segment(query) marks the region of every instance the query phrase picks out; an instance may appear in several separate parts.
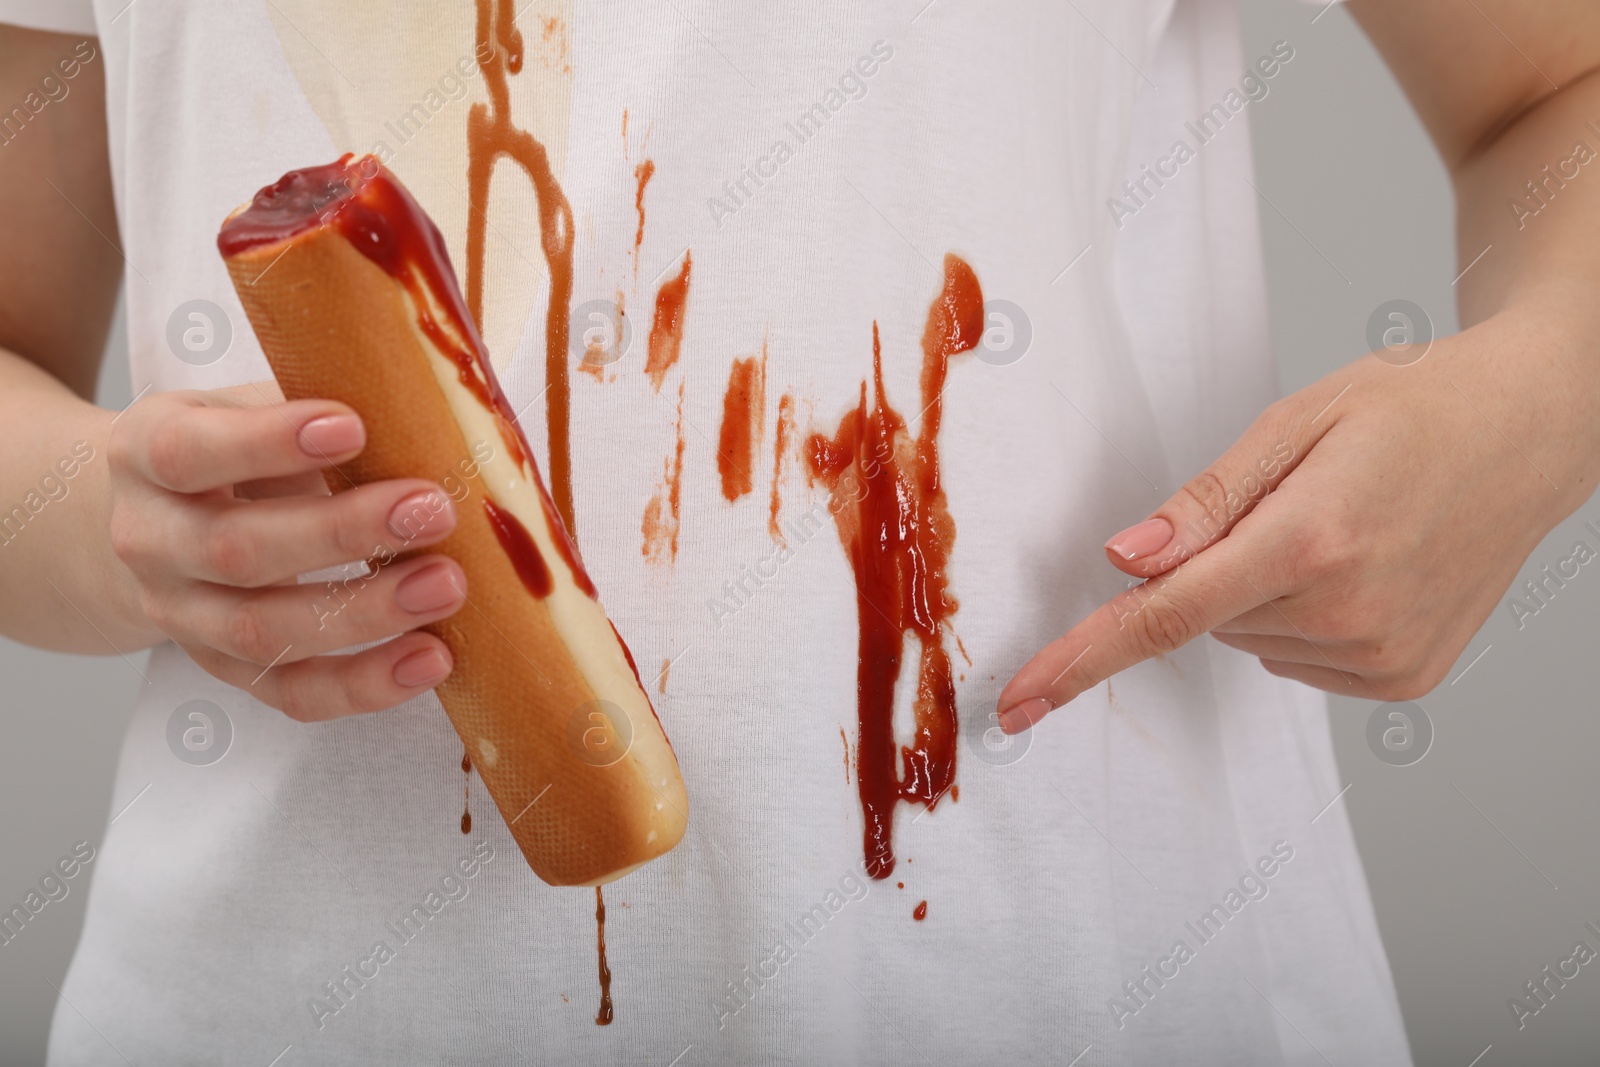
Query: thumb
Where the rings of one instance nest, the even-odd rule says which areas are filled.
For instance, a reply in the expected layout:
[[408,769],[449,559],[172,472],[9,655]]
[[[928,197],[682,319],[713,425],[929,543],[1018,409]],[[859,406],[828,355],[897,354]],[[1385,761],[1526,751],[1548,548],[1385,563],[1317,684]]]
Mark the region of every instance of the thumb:
[[1271,405],[1222,456],[1195,477],[1144,520],[1113,535],[1103,547],[1110,563],[1135,578],[1160,575],[1191,559],[1222,538],[1293,470],[1336,419],[1327,397],[1333,391],[1318,384]]

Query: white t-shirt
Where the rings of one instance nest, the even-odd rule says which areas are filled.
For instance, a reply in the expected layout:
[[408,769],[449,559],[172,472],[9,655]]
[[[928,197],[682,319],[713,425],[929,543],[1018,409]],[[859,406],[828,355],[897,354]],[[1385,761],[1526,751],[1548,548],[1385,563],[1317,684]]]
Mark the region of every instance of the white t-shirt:
[[[987,733],[999,687],[1031,654],[1125,585],[1099,549],[1221,451],[1275,395],[1249,166],[1248,103],[1294,72],[1292,53],[1244,58],[1228,0],[1077,0],[1072,4],[726,5],[537,0],[516,14],[526,56],[509,81],[512,114],[547,147],[575,218],[574,307],[625,305],[634,341],[618,364],[570,379],[577,540],[610,613],[651,684],[692,798],[691,831],[675,851],[606,889],[615,1023],[599,1027],[594,893],[546,886],[527,868],[432,695],[386,713],[301,726],[207,676],[172,644],[156,649],[120,762],[111,822],[94,861],[88,918],[51,1031],[51,1064],[130,1063],[1214,1064],[1410,1063],[1401,1018],[1339,791],[1322,697],[1207,639],[1123,673],[1008,745]],[[466,119],[486,90],[474,59],[474,0],[383,4],[277,0],[0,0],[0,19],[99,33],[123,249],[134,389],[211,388],[269,377],[213,245],[222,217],[283,171],[377,148],[439,223],[462,274],[469,217]],[[887,404],[916,425],[922,330],[946,253],[970,263],[990,304],[990,348],[952,361],[937,444],[955,536],[947,576],[958,607],[936,639],[954,663],[959,717],[954,791],[934,808],[898,805],[889,878],[865,876],[857,744],[858,608],[850,563],[829,521],[807,534],[795,523],[830,498],[808,482],[795,442],[834,431],[870,381],[877,324]],[[546,275],[531,185],[502,161],[488,203],[484,332],[505,389],[544,462]],[[725,496],[715,457],[732,361],[765,353],[767,378],[753,492]],[[693,260],[678,361],[652,380],[644,359],[657,291],[678,276]],[[213,362],[182,345],[191,300],[225,308],[232,342]],[[209,701],[212,749],[183,748],[191,701]],[[784,397],[793,416],[786,464],[774,446]],[[916,643],[909,641],[897,702],[910,705]]]

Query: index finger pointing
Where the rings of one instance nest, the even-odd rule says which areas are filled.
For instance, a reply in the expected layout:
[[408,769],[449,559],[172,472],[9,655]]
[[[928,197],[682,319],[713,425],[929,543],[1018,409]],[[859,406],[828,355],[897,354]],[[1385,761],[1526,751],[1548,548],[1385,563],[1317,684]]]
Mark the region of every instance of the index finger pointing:
[[1211,629],[1280,595],[1261,551],[1241,525],[1239,531],[1172,569],[1120,593],[1033,657],[1004,688],[998,701],[1000,727],[1010,735],[1028,729],[1047,714],[1113,675],[1144,660],[1174,650]]

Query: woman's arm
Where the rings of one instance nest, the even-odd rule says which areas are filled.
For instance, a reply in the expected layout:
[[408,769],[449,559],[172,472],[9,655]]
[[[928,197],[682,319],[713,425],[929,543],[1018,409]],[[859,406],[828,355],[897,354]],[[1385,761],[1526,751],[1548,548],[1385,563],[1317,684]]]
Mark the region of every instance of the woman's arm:
[[103,63],[96,40],[0,25],[0,228],[7,236],[0,244],[0,472],[0,633],[58,650],[109,654],[108,639],[126,652],[158,638],[133,621],[128,589],[106,544],[108,478],[105,448],[111,415],[91,403],[122,268],[107,154]]
[[1582,330],[1600,313],[1600,242],[1593,237],[1600,228],[1600,4],[1578,0],[1350,0],[1350,10],[1390,66],[1428,130],[1451,175],[1457,199],[1459,268],[1491,249],[1459,282],[1461,319],[1468,327],[1514,307],[1540,307]]
[[[453,560],[432,554],[405,555],[441,541],[454,528],[454,507],[440,486],[416,478],[371,483],[329,496],[319,471],[357,455],[366,441],[360,418],[344,405],[316,398],[281,404],[272,381],[224,390],[151,394],[117,416],[90,403],[122,262],[110,193],[100,60],[83,60],[78,38],[0,27],[0,102],[50,99],[11,131],[0,117],[0,321],[0,633],[47,648],[105,655],[174,639],[204,670],[300,720],[319,720],[391,707],[439,683],[453,667],[446,645],[416,627],[450,616],[465,602],[465,575]],[[329,588],[296,583],[299,574],[367,557],[385,549],[369,576]],[[66,55],[82,63],[64,96],[59,83],[40,84]],[[329,654],[386,638],[392,639],[352,655]]]
[[1425,351],[1370,355],[1271,406],[1229,451],[1142,522],[1112,536],[1105,549],[1112,565],[1146,581],[1110,601],[1032,659],[1004,689],[998,704],[1002,728],[1015,733],[1122,669],[1211,632],[1224,643],[1259,657],[1268,671],[1345,695],[1394,700],[1418,697],[1440,683],[1541,538],[1590,496],[1600,475],[1600,70],[1600,7],[1587,0],[1352,0],[1350,7],[1404,85],[1452,173],[1458,202],[1463,331]]

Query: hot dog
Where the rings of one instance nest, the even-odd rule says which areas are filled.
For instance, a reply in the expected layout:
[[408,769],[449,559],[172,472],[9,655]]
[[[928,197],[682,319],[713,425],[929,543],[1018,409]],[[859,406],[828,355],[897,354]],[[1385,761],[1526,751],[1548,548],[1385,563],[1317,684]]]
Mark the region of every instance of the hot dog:
[[[688,803],[677,761],[620,635],[610,623],[576,549],[554,508],[531,450],[505,397],[462,298],[440,232],[403,186],[373,157],[344,157],[337,163],[290,172],[228,217],[217,242],[247,316],[286,398],[323,397],[345,402],[365,420],[368,441],[360,456],[326,475],[331,489],[398,477],[450,478],[459,524],[449,537],[429,550],[451,555],[466,572],[468,603],[451,618],[424,627],[447,643],[456,667],[436,693],[533,872],[552,885],[600,885],[618,878],[674,847],[686,829]],[[463,459],[475,465],[476,477],[461,478]]]

